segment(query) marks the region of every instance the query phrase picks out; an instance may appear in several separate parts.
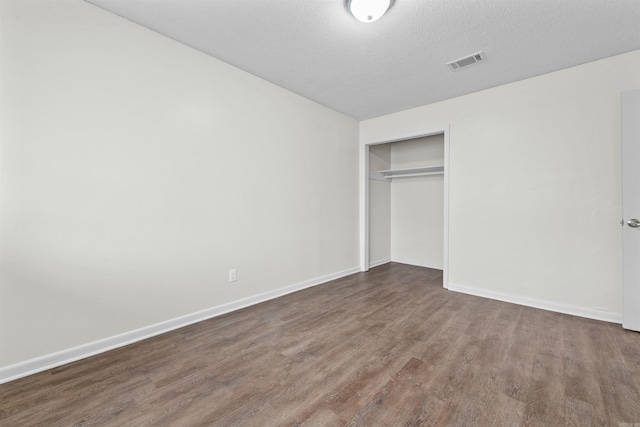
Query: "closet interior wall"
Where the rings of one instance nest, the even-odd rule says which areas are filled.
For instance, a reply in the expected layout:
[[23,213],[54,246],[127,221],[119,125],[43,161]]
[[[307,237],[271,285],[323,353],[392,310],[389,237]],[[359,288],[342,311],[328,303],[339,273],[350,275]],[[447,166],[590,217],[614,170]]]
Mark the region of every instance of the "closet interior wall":
[[391,261],[391,180],[376,178],[376,172],[380,170],[387,170],[391,169],[391,143],[377,145],[371,146],[369,152],[369,170],[373,172],[373,178],[369,178],[369,263],[371,267],[389,262]]
[[444,201],[444,174],[439,174],[416,176],[406,176],[383,180],[376,172],[382,170],[398,170],[423,167],[442,166],[444,162],[444,136],[440,134],[431,136],[378,145],[370,147],[369,162],[370,175],[369,189],[370,216],[369,220],[370,234],[369,259],[371,267],[390,261],[438,269],[443,269]]

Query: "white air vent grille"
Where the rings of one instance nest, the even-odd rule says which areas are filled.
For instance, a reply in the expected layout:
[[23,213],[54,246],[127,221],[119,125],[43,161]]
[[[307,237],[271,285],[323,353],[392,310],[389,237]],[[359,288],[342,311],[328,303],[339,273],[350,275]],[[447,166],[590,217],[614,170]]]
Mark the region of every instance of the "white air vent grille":
[[446,64],[454,71],[475,64],[486,61],[486,57],[484,52],[478,52],[473,54],[456,60]]

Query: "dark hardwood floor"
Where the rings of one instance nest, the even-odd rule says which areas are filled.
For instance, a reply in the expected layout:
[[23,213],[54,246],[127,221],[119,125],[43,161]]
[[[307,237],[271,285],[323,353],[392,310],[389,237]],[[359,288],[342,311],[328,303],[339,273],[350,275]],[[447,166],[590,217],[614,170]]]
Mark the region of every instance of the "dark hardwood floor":
[[5,426],[292,426],[419,426],[564,426],[623,426],[640,422],[640,334],[623,330],[620,325],[579,318],[442,290],[440,271],[397,264],[389,264],[293,294],[0,386],[0,425]]

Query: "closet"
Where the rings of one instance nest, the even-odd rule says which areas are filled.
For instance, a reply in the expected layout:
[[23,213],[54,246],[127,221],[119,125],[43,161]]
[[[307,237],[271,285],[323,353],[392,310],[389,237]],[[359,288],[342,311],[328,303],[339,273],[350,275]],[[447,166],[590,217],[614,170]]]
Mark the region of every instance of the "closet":
[[445,186],[444,166],[445,160],[444,133],[423,137],[374,145],[369,146],[368,170],[369,236],[369,266],[373,267],[390,261],[438,269],[444,268]]

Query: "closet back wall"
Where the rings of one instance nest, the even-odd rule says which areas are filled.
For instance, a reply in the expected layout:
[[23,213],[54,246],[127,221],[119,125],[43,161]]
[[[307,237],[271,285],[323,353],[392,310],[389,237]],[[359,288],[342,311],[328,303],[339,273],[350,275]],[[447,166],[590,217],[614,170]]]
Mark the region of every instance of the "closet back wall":
[[[1,70],[1,188],[0,367],[13,364],[268,291],[334,274],[358,270],[358,122],[80,0],[0,1]],[[228,269],[237,268],[238,282],[228,283]]]
[[[391,183],[391,225],[390,229],[391,257],[392,261],[438,269],[443,269],[444,182],[444,174],[436,175],[394,178]],[[442,166],[444,162],[444,138],[442,134],[405,141],[391,143],[391,169],[404,169],[418,167]]]

